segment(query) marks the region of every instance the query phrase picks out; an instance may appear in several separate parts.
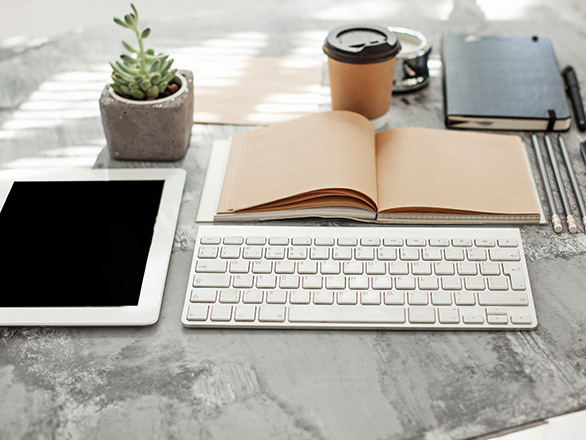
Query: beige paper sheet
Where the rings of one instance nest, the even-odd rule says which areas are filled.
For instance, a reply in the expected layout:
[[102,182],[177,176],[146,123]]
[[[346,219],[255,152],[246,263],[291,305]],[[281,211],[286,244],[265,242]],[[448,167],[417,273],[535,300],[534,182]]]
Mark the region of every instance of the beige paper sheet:
[[284,199],[325,189],[345,189],[362,192],[372,205],[376,199],[376,190],[374,130],[368,120],[361,116],[350,112],[319,113],[318,114],[240,134],[234,137],[217,213],[227,213],[260,206]]
[[421,208],[436,208],[442,210],[459,210],[484,213],[513,214],[539,214],[539,207],[536,201],[520,138],[516,136],[413,128],[398,128],[377,133],[377,163],[379,191],[378,195],[380,212],[392,209],[411,211]]
[[231,60],[223,60],[204,58],[193,63],[195,100],[194,122],[257,125],[265,125],[292,120],[301,116],[317,112],[321,103],[325,100],[321,87],[323,67],[323,57],[290,57],[248,57]]

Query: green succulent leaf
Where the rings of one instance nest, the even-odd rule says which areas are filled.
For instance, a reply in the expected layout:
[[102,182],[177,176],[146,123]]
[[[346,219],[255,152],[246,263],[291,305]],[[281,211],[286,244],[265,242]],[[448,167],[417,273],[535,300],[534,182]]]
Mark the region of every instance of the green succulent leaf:
[[130,91],[130,95],[135,98],[140,100],[144,99],[146,95],[145,94],[143,91],[137,89],[133,89]]
[[128,26],[133,27],[136,25],[136,20],[134,15],[132,14],[126,14],[124,17],[124,19],[126,23]]
[[149,72],[157,72],[159,68],[160,63],[157,59],[157,61],[155,61],[150,65]]
[[112,89],[119,95],[123,95],[124,93],[119,85],[115,83],[111,84]]
[[123,61],[125,64],[129,64],[131,65],[136,64],[139,62],[138,59],[132,57],[126,54],[124,54],[120,55],[120,57]]
[[162,91],[166,90],[168,86],[168,82],[167,81],[163,81],[158,84],[157,85],[158,89]]
[[143,39],[147,38],[150,34],[151,30],[150,28],[147,28],[143,30],[141,34],[141,38]]
[[136,19],[137,22],[138,20],[138,13],[136,8],[134,4],[132,2],[130,5],[133,11],[134,15]]
[[139,51],[131,46],[131,45],[124,41],[122,41],[122,43],[126,50],[133,53],[138,53]]
[[154,49],[150,48],[148,49],[144,52],[148,55],[154,55],[155,53]]
[[115,23],[123,27],[128,28],[130,27],[124,22],[120,19],[115,17],[114,19],[113,19]]
[[150,87],[147,92],[147,97],[152,98],[157,98],[159,94],[159,88],[155,85],[154,85]]
[[154,84],[156,84],[160,82],[162,78],[162,76],[158,71],[151,76],[150,81]]
[[150,80],[146,79],[140,83],[140,88],[144,91],[146,92],[147,91],[152,87],[152,84]]
[[129,87],[124,85],[121,85],[119,86],[122,91],[125,95],[130,95],[131,91]]

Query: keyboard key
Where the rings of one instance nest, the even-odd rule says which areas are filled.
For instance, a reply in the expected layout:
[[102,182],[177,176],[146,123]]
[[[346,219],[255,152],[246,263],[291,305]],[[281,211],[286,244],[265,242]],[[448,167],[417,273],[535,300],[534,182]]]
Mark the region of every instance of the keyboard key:
[[496,292],[498,291],[490,292],[485,291],[478,293],[478,300],[480,305],[491,306],[502,306],[506,305],[513,306],[524,306],[528,304],[528,298],[525,292],[512,291],[502,292]]
[[193,304],[188,307],[187,319],[191,321],[204,321],[207,319],[209,306],[201,304]]
[[516,239],[505,239],[499,238],[501,239],[498,239],[497,243],[499,247],[517,247],[518,245],[518,243]]
[[279,287],[282,289],[298,289],[300,284],[299,276],[297,275],[284,275],[279,277]]
[[514,324],[529,325],[533,323],[531,316],[527,315],[511,315],[510,318],[511,322]]
[[267,248],[265,253],[265,257],[270,260],[282,260],[285,258],[286,252],[286,248],[281,246],[274,246],[276,247],[271,247]]
[[283,322],[285,319],[285,310],[286,310],[285,306],[277,305],[268,305],[259,308],[259,315],[258,319],[262,322]]
[[337,303],[341,305],[356,305],[357,303],[357,292],[353,291],[346,290],[337,292]]
[[360,300],[361,304],[366,305],[380,305],[381,303],[381,296],[380,292],[376,291],[365,291],[360,293]]
[[256,310],[256,306],[252,305],[243,305],[245,304],[236,306],[236,310],[234,316],[234,321],[248,322],[252,322],[255,320]]
[[457,248],[448,248],[444,250],[445,260],[450,261],[463,261],[464,259],[464,253],[463,249]]
[[293,304],[309,304],[310,302],[310,292],[305,290],[296,290],[290,292],[290,303]]
[[346,277],[339,275],[335,276],[329,276],[325,278],[325,288],[329,290],[340,290],[345,289],[346,285]]
[[219,236],[205,236],[201,237],[200,242],[203,245],[219,245],[221,242],[221,237]]
[[515,248],[495,248],[489,250],[490,259],[494,261],[520,261],[520,257],[519,250]]
[[220,294],[219,299],[220,303],[235,303],[239,302],[240,294],[239,290],[233,289],[222,289],[224,290],[220,290]]
[[245,289],[252,288],[254,285],[254,279],[253,275],[249,274],[238,274],[233,277],[233,287],[236,288],[240,288]]
[[208,289],[203,288],[199,289],[191,289],[190,301],[194,303],[212,303],[216,301],[217,291],[216,289]]
[[439,307],[438,310],[438,319],[440,323],[445,324],[458,324],[460,321],[459,313],[459,309],[455,307]]
[[384,304],[389,305],[404,305],[405,303],[405,296],[403,292],[395,291],[387,291],[383,293],[384,297]]
[[287,296],[286,291],[282,290],[270,290],[266,292],[266,300],[267,304],[285,304],[286,302]]
[[525,277],[523,273],[522,266],[517,263],[503,263],[503,273],[510,277],[510,282],[512,290],[525,290],[526,286]]
[[335,242],[334,238],[332,237],[319,237],[315,238],[315,245],[318,246],[334,246]]
[[313,292],[313,300],[314,304],[333,304],[334,302],[334,292],[330,291],[317,291]]
[[266,274],[268,275],[260,275],[256,277],[256,287],[260,289],[272,289],[276,288],[277,284],[277,279],[276,275],[270,274]]
[[403,246],[403,244],[404,240],[401,238],[387,237],[383,239],[383,245],[386,246],[398,247]]
[[195,271],[199,273],[225,273],[227,269],[227,262],[219,260],[198,260],[196,266]]
[[369,288],[369,277],[365,276],[353,276],[349,277],[349,288],[352,290],[364,290]]
[[484,323],[484,316],[480,314],[473,314],[467,313],[462,315],[462,321],[466,324],[475,324],[479,325]]
[[321,289],[323,280],[321,276],[315,275],[307,275],[302,277],[302,286],[303,288],[308,290]]
[[508,318],[507,316],[499,315],[488,315],[487,318],[487,322],[490,324],[508,324]]
[[311,246],[312,244],[312,239],[309,237],[294,237],[291,241],[292,245],[295,246]]
[[228,236],[223,239],[223,243],[226,245],[242,245],[244,242],[244,238],[241,236]]
[[246,243],[247,245],[256,246],[256,245],[260,246],[265,245],[267,239],[263,236],[252,236],[246,238]]
[[298,273],[301,274],[317,274],[318,272],[318,263],[314,261],[301,261],[298,263]]
[[292,305],[289,310],[289,322],[323,323],[405,323],[405,313],[403,308],[384,307],[386,308],[356,306],[346,305],[340,307],[335,305],[330,306],[324,305],[312,307],[305,307]]
[[428,304],[429,298],[427,292],[415,291],[413,292],[408,292],[407,297],[408,295],[408,304],[413,305],[426,305]]
[[399,276],[395,278],[395,288],[399,290],[414,290],[416,286],[416,279],[412,277],[404,276]]
[[248,259],[258,259],[262,258],[263,252],[263,248],[254,246],[252,247],[245,247],[243,253],[243,258]]
[[288,261],[276,261],[274,266],[276,275],[277,274],[294,274],[295,272],[295,262],[286,260]]
[[289,238],[287,237],[280,237],[276,236],[278,237],[270,237],[269,240],[269,244],[273,246],[287,246],[289,243]]
[[211,307],[211,321],[230,321],[232,312],[232,306],[224,304],[216,304]]
[[442,257],[441,248],[436,248],[430,247],[422,250],[422,259],[425,261],[441,261]]
[[475,297],[473,292],[464,291],[460,291],[458,292],[454,292],[454,300],[456,305],[462,306],[471,305],[475,305],[476,303]]
[[435,315],[435,311],[433,308],[419,307],[411,307],[408,311],[409,318],[409,322],[413,324],[432,324],[436,322]]
[[259,289],[251,289],[249,290],[244,290],[242,295],[242,299],[243,303],[252,304],[258,304],[262,303],[263,299],[263,291]]
[[199,249],[198,254],[198,258],[203,259],[213,259],[217,258],[219,250],[219,248],[215,246],[201,246]]
[[250,264],[248,261],[242,260],[235,260],[237,261],[233,261],[229,262],[229,266],[231,274],[232,273],[248,273],[249,271]]
[[452,303],[451,294],[450,292],[442,291],[433,291],[435,292],[431,292],[431,303],[434,305],[451,305]]
[[197,274],[193,280],[193,287],[216,287],[221,288],[230,286],[230,274]]

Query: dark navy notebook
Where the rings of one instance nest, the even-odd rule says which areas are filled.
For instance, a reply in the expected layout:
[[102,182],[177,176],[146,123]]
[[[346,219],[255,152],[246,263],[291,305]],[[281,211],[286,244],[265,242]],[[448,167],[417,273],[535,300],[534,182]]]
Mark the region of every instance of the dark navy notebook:
[[562,81],[550,39],[545,37],[448,34],[443,39],[444,91],[445,124],[449,128],[493,130],[563,131],[569,129],[571,117]]

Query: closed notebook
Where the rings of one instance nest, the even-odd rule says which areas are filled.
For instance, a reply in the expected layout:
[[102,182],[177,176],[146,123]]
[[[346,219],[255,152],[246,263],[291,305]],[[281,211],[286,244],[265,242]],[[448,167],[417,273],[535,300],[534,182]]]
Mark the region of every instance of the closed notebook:
[[443,48],[445,115],[446,126],[452,128],[493,130],[562,131],[569,129],[571,118],[563,85],[550,38],[545,37],[515,36],[499,36],[448,34],[443,37]]
[[238,134],[234,137],[225,166],[224,178],[214,217],[215,221],[265,220],[304,217],[334,217],[386,223],[538,223],[542,215],[521,139],[517,136],[404,127],[386,130],[376,134],[370,122],[362,116],[351,112],[335,111],[306,116],[296,120]]

